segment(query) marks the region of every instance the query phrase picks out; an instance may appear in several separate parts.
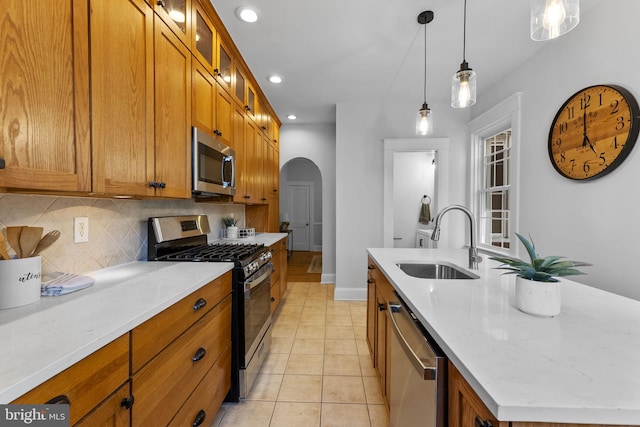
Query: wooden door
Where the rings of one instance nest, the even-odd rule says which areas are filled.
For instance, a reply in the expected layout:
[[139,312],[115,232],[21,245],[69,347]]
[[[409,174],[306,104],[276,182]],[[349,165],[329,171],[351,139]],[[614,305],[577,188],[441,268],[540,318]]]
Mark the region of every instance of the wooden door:
[[232,146],[233,144],[233,102],[231,96],[217,83],[216,92],[215,112],[216,124],[217,138],[227,145]]
[[234,104],[233,115],[233,147],[236,153],[236,192],[233,201],[239,203],[245,202],[247,194],[247,160],[248,154],[245,148],[245,116],[242,108]]
[[198,1],[194,2],[192,21],[192,35],[191,50],[194,55],[207,70],[210,74],[214,75],[215,64],[217,64],[215,47],[217,35],[213,24],[208,15]]
[[386,372],[387,362],[386,357],[387,353],[386,348],[387,339],[386,302],[382,295],[377,290],[376,295],[377,310],[376,311],[376,323],[377,327],[376,332],[376,371],[384,394],[386,395]]
[[93,427],[97,426],[106,427],[127,427],[131,425],[131,410],[122,405],[124,400],[130,398],[130,383],[127,381],[118,391],[103,402],[88,415],[79,422],[75,427]]
[[99,193],[145,196],[153,196],[155,192],[148,184],[154,180],[154,85],[153,12],[145,0],[90,0],[90,37],[91,57],[91,115],[93,178],[93,191]]
[[477,425],[485,425],[484,422],[488,422],[495,427],[505,427],[510,424],[507,422],[498,422],[489,410],[451,362],[448,363],[448,418],[450,427],[463,427]]
[[212,75],[197,61],[192,61],[192,125],[214,136],[215,122],[215,117],[214,113],[215,109],[214,102],[216,95],[216,82]]
[[257,176],[256,165],[257,161],[256,144],[256,140],[258,135],[255,124],[252,121],[245,117],[245,160],[246,170],[245,179],[246,193],[244,197],[244,203],[258,203],[258,199],[256,190]]
[[191,0],[163,0],[150,2],[153,4],[155,12],[183,43],[188,46],[190,45],[191,31],[191,23],[192,15]]
[[288,204],[287,211],[290,217],[290,224],[289,228],[293,231],[293,236],[292,247],[294,251],[310,251],[311,246],[310,237],[311,205],[311,185],[302,183],[298,184],[289,183],[287,187],[287,200]]
[[2,30],[0,34],[0,149],[0,187],[66,191],[90,191],[89,79],[86,70],[88,66],[88,14],[86,2],[70,0],[52,2],[36,0],[7,0],[2,2]]
[[156,188],[156,195],[164,197],[185,198],[191,197],[191,70],[191,54],[187,48],[158,16],[155,20],[155,106],[156,110],[155,131],[155,181],[162,184]]
[[217,44],[216,48],[217,56],[217,67],[214,71],[214,76],[223,88],[225,90],[230,94],[232,93],[232,82],[233,70],[232,72],[233,60],[230,51],[226,46],[222,40],[222,37],[217,37]]

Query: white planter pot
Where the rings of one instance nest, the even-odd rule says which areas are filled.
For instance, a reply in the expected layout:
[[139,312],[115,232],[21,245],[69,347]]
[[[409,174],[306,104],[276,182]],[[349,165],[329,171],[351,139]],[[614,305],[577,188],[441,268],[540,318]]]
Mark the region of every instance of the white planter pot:
[[238,227],[236,226],[230,226],[226,228],[226,237],[229,239],[237,239],[238,237]]
[[541,317],[552,317],[558,315],[561,310],[561,282],[539,282],[526,279],[516,275],[516,307],[520,310],[528,314]]

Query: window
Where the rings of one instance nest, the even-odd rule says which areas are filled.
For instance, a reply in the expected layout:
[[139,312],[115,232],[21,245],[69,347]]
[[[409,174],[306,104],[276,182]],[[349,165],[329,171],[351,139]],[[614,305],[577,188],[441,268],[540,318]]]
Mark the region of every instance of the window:
[[517,93],[471,121],[469,127],[472,146],[470,150],[471,179],[470,188],[470,205],[478,224],[478,246],[483,250],[516,256],[515,233],[518,229],[518,199],[517,195],[518,183],[518,146],[520,139],[520,126],[521,94]]
[[481,173],[483,174],[478,191],[479,210],[478,214],[479,236],[479,243],[490,246],[505,249],[510,249],[510,210],[509,206],[510,184],[509,174],[511,151],[511,141],[512,133],[511,129],[507,129],[484,139],[482,148]]

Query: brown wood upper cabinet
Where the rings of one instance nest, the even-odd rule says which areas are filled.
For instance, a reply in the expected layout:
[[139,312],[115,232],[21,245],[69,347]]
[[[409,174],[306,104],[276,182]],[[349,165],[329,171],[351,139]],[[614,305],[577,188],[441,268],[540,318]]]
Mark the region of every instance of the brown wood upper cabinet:
[[27,188],[41,190],[90,191],[89,79],[86,70],[88,66],[88,26],[86,1],[71,1],[7,0],[2,2],[3,25],[0,34],[0,112],[0,188]]
[[224,143],[230,146],[234,147],[233,116],[233,102],[230,96],[200,62],[194,60],[192,64],[192,91],[193,95],[192,100],[192,121],[193,125],[203,130],[219,139]]
[[[191,55],[186,47],[161,19],[155,18],[152,9],[142,0],[113,0],[108,2],[91,0],[90,29],[91,51],[102,53],[91,57],[91,85],[93,161],[93,191],[97,193],[136,196],[190,197],[190,109]],[[124,54],[122,46],[128,46],[128,51]]]
[[191,26],[192,13],[191,0],[148,0],[152,3],[155,12],[174,33],[186,46],[190,46],[191,30]]

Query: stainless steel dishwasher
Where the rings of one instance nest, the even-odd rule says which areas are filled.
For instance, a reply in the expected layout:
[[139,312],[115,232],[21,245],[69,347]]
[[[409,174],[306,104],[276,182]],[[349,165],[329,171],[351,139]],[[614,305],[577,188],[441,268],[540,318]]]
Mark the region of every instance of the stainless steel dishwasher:
[[445,427],[447,423],[447,361],[443,353],[432,340],[406,305],[400,302],[388,302],[392,327],[390,356],[391,360],[390,373],[390,427]]

